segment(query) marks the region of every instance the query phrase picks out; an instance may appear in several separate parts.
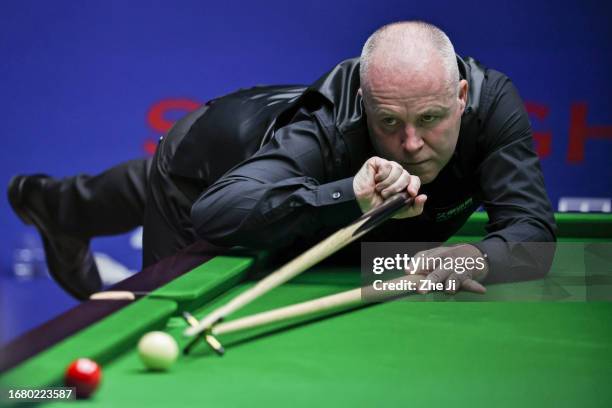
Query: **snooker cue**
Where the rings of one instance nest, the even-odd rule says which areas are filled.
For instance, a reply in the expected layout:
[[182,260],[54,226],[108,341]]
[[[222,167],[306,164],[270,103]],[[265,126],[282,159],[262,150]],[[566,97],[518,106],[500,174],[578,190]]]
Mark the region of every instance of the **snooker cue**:
[[[225,349],[222,345],[212,334],[206,332],[201,335],[207,343],[217,354],[221,356],[225,353]],[[183,311],[183,316],[189,325],[194,326],[198,325],[198,320],[190,313],[187,311]]]
[[138,291],[104,291],[98,292],[93,294],[89,296],[89,300],[134,300],[138,297],[146,296],[150,292]]
[[188,327],[184,332],[184,336],[191,337],[196,336],[202,332],[209,329],[216,323],[237,310],[276,287],[298,275],[357,239],[391,217],[404,207],[413,203],[413,199],[408,197],[407,193],[399,193],[389,199],[381,205],[367,212],[352,223],[336,232],[258,282],[255,286],[239,295],[226,304],[215,310],[200,320],[197,326]]
[[222,322],[212,327],[211,331],[213,335],[219,335],[252,328],[279,321],[332,309],[339,308],[343,306],[349,306],[360,303],[361,297],[361,288],[357,288],[351,290],[292,305],[271,310],[248,316],[228,322]]
[[[361,302],[362,296],[362,292],[367,289],[360,287],[354,289],[299,303],[263,312],[230,321],[219,323],[211,328],[212,335],[220,335],[253,328],[276,322],[310,314],[336,309],[345,308],[349,308]],[[411,293],[407,289],[400,294],[385,291],[377,293],[376,301],[386,300]],[[417,283],[424,277],[420,275],[407,275],[402,277],[387,281],[387,283],[400,283],[408,281],[413,281]]]

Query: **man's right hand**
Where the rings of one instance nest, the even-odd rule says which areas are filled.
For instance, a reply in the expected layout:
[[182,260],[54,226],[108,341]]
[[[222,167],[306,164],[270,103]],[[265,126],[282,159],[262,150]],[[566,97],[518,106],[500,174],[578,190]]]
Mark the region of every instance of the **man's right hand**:
[[421,214],[427,197],[422,194],[418,194],[421,184],[419,177],[408,173],[399,163],[387,160],[374,156],[367,160],[355,176],[353,182],[353,187],[357,201],[363,213],[382,204],[385,200],[394,195],[401,192],[406,191],[410,197],[414,197],[414,204],[397,213],[393,218],[397,219],[413,217]]

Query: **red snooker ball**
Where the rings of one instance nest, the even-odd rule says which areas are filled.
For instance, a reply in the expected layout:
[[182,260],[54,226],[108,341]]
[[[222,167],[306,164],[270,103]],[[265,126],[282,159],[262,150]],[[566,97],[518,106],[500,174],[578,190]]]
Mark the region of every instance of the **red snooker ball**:
[[76,396],[79,398],[87,398],[94,393],[100,382],[101,378],[101,370],[98,364],[93,360],[86,358],[79,358],[71,363],[68,367],[65,374],[65,385],[68,387],[76,387]]

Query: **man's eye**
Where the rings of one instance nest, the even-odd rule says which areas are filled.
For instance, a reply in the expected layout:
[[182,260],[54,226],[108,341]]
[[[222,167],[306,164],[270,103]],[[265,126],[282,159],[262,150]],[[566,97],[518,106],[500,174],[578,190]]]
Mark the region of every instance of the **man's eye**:
[[394,118],[393,118],[387,117],[389,118],[384,118],[382,119],[382,123],[386,126],[394,126],[397,124],[397,120]]
[[433,115],[424,115],[421,117],[421,121],[424,123],[431,123],[435,122],[438,118],[437,116]]

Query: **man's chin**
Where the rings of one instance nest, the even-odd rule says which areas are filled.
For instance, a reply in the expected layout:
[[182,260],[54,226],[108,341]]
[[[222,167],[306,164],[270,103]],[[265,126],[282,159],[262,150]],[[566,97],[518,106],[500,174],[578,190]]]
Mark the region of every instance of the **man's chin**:
[[425,171],[420,174],[414,174],[416,175],[420,178],[421,182],[422,185],[427,184],[433,182],[438,175],[440,171]]

